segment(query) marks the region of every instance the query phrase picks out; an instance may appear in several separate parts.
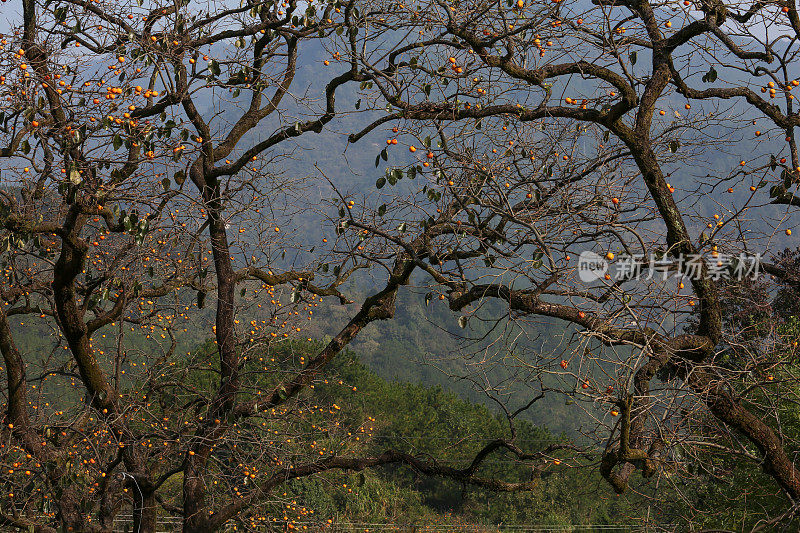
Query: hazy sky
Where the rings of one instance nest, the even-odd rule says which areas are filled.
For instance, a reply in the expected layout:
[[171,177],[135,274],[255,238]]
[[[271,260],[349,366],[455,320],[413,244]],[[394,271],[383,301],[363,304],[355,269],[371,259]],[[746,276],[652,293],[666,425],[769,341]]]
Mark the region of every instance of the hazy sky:
[[12,24],[22,21],[22,0],[0,0],[0,33],[4,33],[8,32]]

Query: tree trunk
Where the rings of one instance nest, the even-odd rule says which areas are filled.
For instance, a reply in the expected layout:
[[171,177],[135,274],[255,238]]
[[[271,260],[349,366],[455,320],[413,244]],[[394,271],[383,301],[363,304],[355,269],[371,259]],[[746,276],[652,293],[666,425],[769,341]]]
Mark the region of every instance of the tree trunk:
[[133,510],[133,524],[132,533],[155,533],[157,524],[157,519],[158,515],[157,508],[158,504],[155,497],[155,493],[151,491],[143,491],[138,488],[135,483],[130,483],[134,486],[133,491],[134,495]]

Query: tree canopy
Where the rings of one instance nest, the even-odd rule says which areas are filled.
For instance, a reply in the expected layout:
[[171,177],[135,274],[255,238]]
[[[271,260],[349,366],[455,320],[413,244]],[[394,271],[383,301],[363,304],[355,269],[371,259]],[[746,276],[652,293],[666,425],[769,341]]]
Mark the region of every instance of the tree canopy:
[[[299,527],[275,499],[335,475],[373,470],[402,480],[403,472],[485,493],[536,493],[553,471],[599,475],[614,492],[642,495],[649,524],[678,520],[731,527],[764,527],[793,520],[800,479],[795,457],[799,270],[793,230],[798,221],[800,161],[795,139],[800,19],[793,2],[598,0],[591,2],[535,1],[183,1],[23,0],[19,17],[0,38],[0,186],[0,344],[4,373],[0,520],[5,526],[46,531],[110,531],[121,515],[131,515],[133,531],[153,531],[164,516],[179,521],[184,532]],[[414,444],[414,426],[430,427],[430,435],[457,422],[435,396],[414,403],[376,385],[360,394],[377,408],[390,397],[410,420],[399,443],[380,439],[371,410],[358,407],[358,385],[337,382],[347,394],[329,392],[349,344],[372,334],[379,348],[411,344],[410,338],[389,338],[399,314],[430,333],[429,346],[453,348],[424,358],[491,408],[464,420],[465,430],[482,435],[479,447],[444,431],[438,446]],[[759,502],[730,515],[702,508],[719,481],[739,484]],[[566,435],[557,438],[530,424],[555,401]],[[667,496],[685,502],[680,511],[663,501]],[[425,422],[425,405],[442,416]]]

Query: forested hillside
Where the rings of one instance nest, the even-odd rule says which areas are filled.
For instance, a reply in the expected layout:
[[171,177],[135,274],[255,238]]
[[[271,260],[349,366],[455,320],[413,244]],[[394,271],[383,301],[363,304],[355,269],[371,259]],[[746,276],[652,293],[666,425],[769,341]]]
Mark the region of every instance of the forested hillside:
[[[766,480],[756,467],[744,468],[739,464],[716,463],[714,469],[731,469],[732,481],[722,482],[710,474],[704,486],[684,485],[679,476],[664,481],[657,492],[655,483],[641,483],[638,492],[617,496],[592,468],[569,461],[569,450],[554,450],[541,457],[535,470],[514,460],[513,456],[501,454],[481,466],[482,475],[534,475],[537,488],[522,494],[504,494],[479,489],[448,480],[425,476],[403,466],[294,482],[287,486],[272,508],[266,508],[267,516],[285,516],[283,524],[341,531],[479,531],[483,532],[539,530],[564,531],[605,531],[616,525],[616,531],[671,525],[683,530],[690,523],[700,526],[737,530],[755,525],[786,504],[785,499],[767,488],[744,495],[740,486],[761,486]],[[381,378],[365,367],[356,353],[349,350],[328,369],[321,382],[304,400],[307,404],[337,410],[339,423],[350,428],[359,427],[359,444],[348,452],[369,455],[392,449],[429,457],[458,468],[464,468],[479,449],[509,430],[503,419],[484,407],[464,400],[440,387]],[[574,441],[528,422],[517,427],[519,443],[540,448],[570,444]],[[307,357],[322,345],[316,341],[284,343],[266,355],[277,359]],[[189,355],[191,361],[210,351],[210,343]],[[713,509],[711,502],[725,502],[725,513]]]

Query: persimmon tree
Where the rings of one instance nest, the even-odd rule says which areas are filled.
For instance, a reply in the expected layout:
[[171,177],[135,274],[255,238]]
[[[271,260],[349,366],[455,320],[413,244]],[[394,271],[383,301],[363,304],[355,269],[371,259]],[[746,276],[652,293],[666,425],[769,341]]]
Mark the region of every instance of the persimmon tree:
[[[239,377],[246,357],[237,334],[235,291],[255,290],[251,298],[270,298],[268,320],[252,321],[250,341],[288,338],[288,329],[300,329],[276,301],[275,288],[286,285],[316,296],[337,295],[336,287],[317,288],[306,271],[261,269],[273,246],[291,246],[281,239],[279,220],[260,216],[261,209],[280,208],[280,187],[301,189],[269,176],[257,158],[285,139],[319,129],[333,116],[333,92],[348,76],[332,81],[323,97],[323,109],[317,119],[281,125],[267,139],[242,145],[241,138],[278,110],[292,83],[300,41],[321,31],[337,6],[322,6],[319,21],[311,7],[298,19],[295,10],[267,2],[206,12],[181,4],[149,6],[79,2],[25,2],[21,27],[3,38],[4,58],[3,157],[12,165],[5,177],[4,212],[6,282],[4,287],[3,334],[9,474],[5,526],[108,530],[122,508],[131,505],[134,530],[155,531],[160,487],[182,475],[184,497],[168,511],[184,515],[186,530],[213,530],[235,514],[232,509],[215,516],[206,499],[211,454],[239,419],[262,411],[236,412],[241,397],[257,396]],[[208,292],[216,303],[213,324],[218,360],[211,367],[218,379],[204,389],[186,386],[181,376],[196,370],[177,349],[176,335],[188,331],[192,306],[203,307]],[[27,315],[55,340],[37,360],[14,340]],[[233,110],[242,89],[248,101],[236,120],[216,120],[220,108],[201,115],[196,100],[213,101],[216,90],[230,95]],[[233,241],[227,231],[242,224],[249,234]],[[273,456],[260,469],[263,476],[270,465],[281,470],[282,460]],[[226,484],[220,493],[238,499],[240,490]],[[277,475],[266,484],[273,486],[293,476]],[[262,373],[272,375],[277,369],[262,365]]]
[[[775,257],[792,242],[798,168],[792,88],[798,85],[795,63],[797,15],[794,3],[655,2],[447,2],[437,1],[370,4],[384,24],[366,29],[360,48],[340,43],[342,55],[353,49],[368,81],[361,84],[363,97],[387,113],[350,137],[352,143],[383,132],[390,138],[382,159],[395,158],[377,188],[406,184],[413,191],[399,200],[395,189],[375,204],[365,199],[364,215],[345,217],[348,229],[395,244],[419,272],[429,300],[445,300],[463,328],[495,319],[490,348],[480,345],[483,366],[506,367],[502,382],[492,382],[472,359],[465,374],[513,417],[541,395],[564,395],[586,414],[575,423],[603,449],[599,470],[619,493],[631,486],[634,472],[672,485],[698,471],[690,457],[708,459],[707,451],[751,461],[769,475],[790,503],[800,495],[800,478],[782,420],[794,400],[795,329],[776,326],[743,345],[750,324],[733,318],[737,292],[720,293],[728,278],[744,281],[759,274],[767,295],[778,281],[796,291],[795,273],[777,265]],[[564,328],[563,342],[538,352],[530,338],[538,325],[555,323]],[[581,272],[578,261],[583,252],[593,252],[592,260],[610,263],[597,277]],[[480,308],[499,301],[506,312],[482,315]],[[396,145],[410,152],[412,162],[393,154]],[[423,178],[411,186],[403,177]]]
[[[543,450],[525,450],[508,440],[490,442],[465,467],[449,466],[399,450],[360,457],[358,442],[372,431],[374,420],[339,423],[336,405],[322,405],[309,396],[324,367],[369,323],[392,317],[398,288],[408,283],[429,236],[423,234],[399,255],[374,247],[337,220],[338,237],[313,258],[295,230],[310,209],[303,180],[281,174],[279,163],[293,152],[292,138],[322,131],[336,117],[336,90],[372,80],[357,62],[335,54],[318,67],[341,65],[319,83],[318,94],[302,102],[292,92],[301,50],[340,35],[348,36],[348,57],[354,57],[359,29],[384,22],[356,3],[247,2],[242,4],[105,2],[91,0],[23,1],[22,17],[0,41],[0,78],[3,175],[2,205],[3,271],[0,342],[5,374],[1,515],[3,528],[108,532],[119,517],[130,514],[134,531],[154,531],[160,517],[178,518],[184,531],[214,531],[233,521],[248,529],[285,528],[312,511],[280,499],[275,490],[291,480],[334,470],[357,470],[392,463],[405,464],[419,472],[505,492],[533,488],[537,481],[482,478],[480,468],[491,454],[507,453],[540,469],[559,444]],[[350,303],[339,288],[349,277],[372,264],[366,250],[390,259],[389,271],[375,291],[358,304],[349,322],[317,353],[287,350],[281,343],[305,336],[303,326],[324,299]],[[335,210],[352,212],[355,201],[342,197]]]

